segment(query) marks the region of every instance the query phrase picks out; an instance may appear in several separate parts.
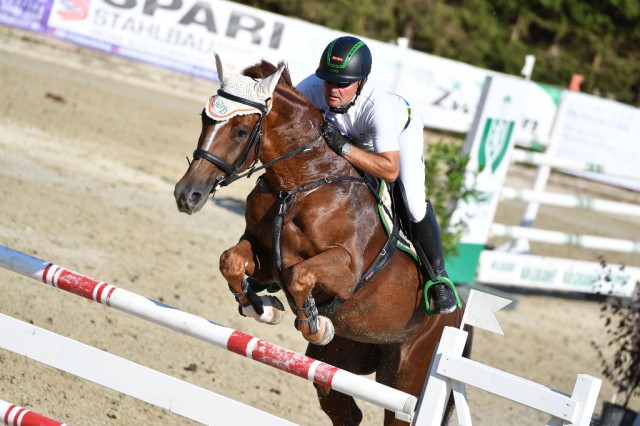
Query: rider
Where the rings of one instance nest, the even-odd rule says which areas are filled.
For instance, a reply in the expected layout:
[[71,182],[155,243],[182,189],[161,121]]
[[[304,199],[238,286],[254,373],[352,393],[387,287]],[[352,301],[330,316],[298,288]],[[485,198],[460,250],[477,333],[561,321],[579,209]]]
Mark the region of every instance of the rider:
[[369,48],[363,41],[351,36],[342,36],[329,43],[322,54],[317,70],[298,84],[297,89],[309,98],[325,116],[323,131],[328,145],[339,155],[343,157],[359,169],[385,181],[396,181],[396,185],[404,188],[413,243],[424,264],[426,259],[435,273],[431,278],[436,284],[429,287],[428,296],[433,302],[431,313],[448,313],[456,310],[456,299],[446,273],[438,224],[430,202],[425,201],[425,186],[423,123],[418,114],[412,114],[410,104],[398,95],[388,92],[373,82],[367,80],[372,64],[372,58]]

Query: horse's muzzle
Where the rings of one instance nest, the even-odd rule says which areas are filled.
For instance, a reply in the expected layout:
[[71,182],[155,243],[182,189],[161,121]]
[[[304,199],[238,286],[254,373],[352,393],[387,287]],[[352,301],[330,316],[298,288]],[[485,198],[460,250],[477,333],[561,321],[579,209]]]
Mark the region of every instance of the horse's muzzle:
[[195,188],[191,186],[183,184],[182,180],[176,184],[174,191],[174,196],[179,211],[190,215],[198,212],[205,204],[210,195],[215,195],[215,191],[217,188],[217,182],[209,186],[201,188]]

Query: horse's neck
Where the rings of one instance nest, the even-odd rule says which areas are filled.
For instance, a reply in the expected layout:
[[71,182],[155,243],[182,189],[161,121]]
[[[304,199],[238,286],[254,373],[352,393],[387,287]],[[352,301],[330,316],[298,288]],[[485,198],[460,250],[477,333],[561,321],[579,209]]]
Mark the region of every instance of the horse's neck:
[[291,190],[322,178],[341,176],[358,176],[354,168],[344,159],[335,155],[327,146],[322,137],[321,124],[318,114],[310,115],[298,114],[299,120],[282,122],[272,127],[268,133],[268,140],[265,144],[260,161],[264,164],[286,155],[302,147],[309,147],[297,154],[269,167],[264,175],[267,183],[273,190]]
[[[268,168],[265,174],[266,181],[271,188],[275,190],[291,190],[320,179],[341,176],[357,176],[357,173],[349,163],[326,148],[324,140],[318,140],[307,150],[301,152],[275,165]],[[305,136],[300,139],[305,145],[319,137],[317,136]],[[283,155],[297,148],[297,146],[288,151],[282,151],[279,155]]]

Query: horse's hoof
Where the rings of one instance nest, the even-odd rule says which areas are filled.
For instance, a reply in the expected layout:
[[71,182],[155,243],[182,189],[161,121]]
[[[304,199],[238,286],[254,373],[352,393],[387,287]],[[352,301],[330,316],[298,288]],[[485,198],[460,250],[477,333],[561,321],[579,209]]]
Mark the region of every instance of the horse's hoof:
[[329,318],[322,316],[319,317],[319,322],[324,324],[324,332],[321,338],[317,341],[312,341],[310,342],[316,345],[323,346],[329,343],[333,338],[335,334],[335,329],[332,322]]
[[285,314],[285,309],[283,303],[275,296],[270,295],[268,296],[261,296],[264,303],[265,315],[267,311],[271,311],[271,320],[266,323],[274,325],[281,323],[284,318]]
[[260,296],[263,302],[263,314],[259,316],[252,306],[242,307],[242,313],[244,316],[251,317],[262,323],[273,325],[277,325],[283,320],[285,313],[285,309],[281,301],[277,297],[269,295],[270,296]]

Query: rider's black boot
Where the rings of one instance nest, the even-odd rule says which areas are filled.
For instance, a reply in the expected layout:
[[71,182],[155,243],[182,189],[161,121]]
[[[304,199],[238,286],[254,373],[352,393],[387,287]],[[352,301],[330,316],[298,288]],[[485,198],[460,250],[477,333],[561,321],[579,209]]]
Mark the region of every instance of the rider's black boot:
[[457,308],[457,299],[452,289],[447,282],[451,283],[445,270],[445,265],[439,228],[437,221],[430,202],[428,202],[425,217],[419,222],[413,222],[411,226],[412,242],[423,264],[429,263],[435,276],[430,279],[435,283],[428,288],[428,298],[433,301],[433,307],[429,310],[433,314],[444,314],[452,312]]

